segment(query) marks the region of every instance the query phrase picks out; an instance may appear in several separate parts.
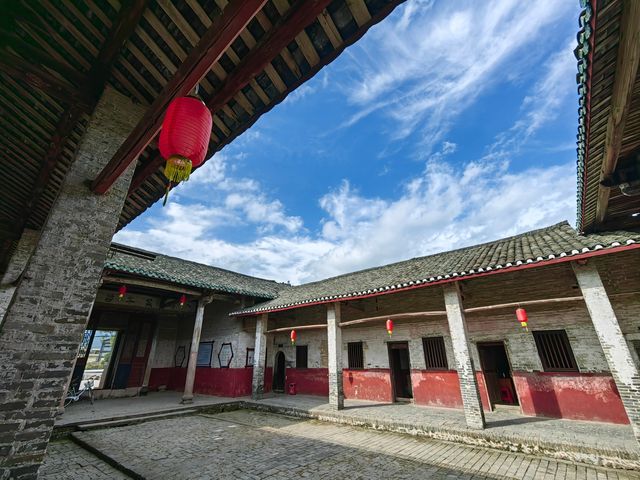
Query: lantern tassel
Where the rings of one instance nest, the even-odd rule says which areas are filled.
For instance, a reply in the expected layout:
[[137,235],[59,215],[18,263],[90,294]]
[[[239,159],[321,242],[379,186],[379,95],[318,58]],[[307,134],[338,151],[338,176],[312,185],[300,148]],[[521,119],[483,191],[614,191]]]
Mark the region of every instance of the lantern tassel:
[[165,166],[164,173],[165,176],[170,182],[177,183],[188,180],[192,170],[192,163],[190,159],[180,156],[171,156],[167,161]]

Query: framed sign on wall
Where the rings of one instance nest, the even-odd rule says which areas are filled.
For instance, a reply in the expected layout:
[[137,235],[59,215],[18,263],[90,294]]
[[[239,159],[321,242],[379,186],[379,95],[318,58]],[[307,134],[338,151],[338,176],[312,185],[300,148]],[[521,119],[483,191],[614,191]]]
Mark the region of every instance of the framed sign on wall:
[[201,342],[199,345],[197,360],[197,367],[211,367],[211,362],[213,351],[213,341],[210,342]]
[[254,348],[247,348],[246,355],[246,360],[245,367],[253,367],[254,363]]
[[233,357],[233,351],[231,343],[223,343],[218,354],[219,363],[221,368],[229,368]]

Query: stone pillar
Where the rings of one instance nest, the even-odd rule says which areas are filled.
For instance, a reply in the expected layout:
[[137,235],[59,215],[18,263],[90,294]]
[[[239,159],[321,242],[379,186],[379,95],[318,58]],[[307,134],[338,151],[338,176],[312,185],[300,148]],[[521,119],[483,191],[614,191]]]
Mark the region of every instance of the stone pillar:
[[485,425],[485,420],[473,362],[469,349],[468,337],[464,312],[459,284],[457,282],[443,285],[445,305],[459,380],[464,410],[467,426],[474,429],[483,429]]
[[29,229],[25,229],[10,260],[5,273],[0,281],[0,327],[1,329],[4,317],[23,272],[34,250],[38,240],[39,235],[39,231]]
[[610,370],[615,382],[636,438],[640,443],[640,375],[632,356],[595,264],[591,261],[582,265],[576,262],[572,262],[573,268],[596,333],[598,337]]
[[146,394],[148,391],[148,387],[152,368],[155,357],[155,351],[156,351],[159,333],[159,321],[156,319],[155,323],[151,346],[149,352],[149,354],[145,368],[145,372],[142,386],[139,393]]
[[192,403],[193,399],[193,387],[195,378],[199,346],[203,321],[205,306],[211,302],[211,297],[203,297],[198,300],[190,352],[188,363],[187,372],[184,390],[182,398],[182,403],[185,404]]
[[41,231],[40,238],[15,292],[0,331],[0,478],[35,479],[51,434],[58,405],[71,375],[74,363],[97,291],[101,273],[134,170],[134,162],[115,183],[107,194],[99,196],[92,193],[87,185],[110,159],[142,116],[143,108],[112,88],[106,87],[77,148],[75,159],[64,179],[58,196]]
[[254,352],[253,374],[252,383],[252,397],[255,401],[261,399],[264,394],[264,384],[266,357],[267,338],[266,333],[268,321],[268,314],[262,314],[256,318],[256,328]]
[[341,320],[341,306],[339,302],[327,304],[327,330],[328,352],[328,371],[329,393],[329,404],[333,409],[340,410],[344,408],[343,377],[342,346],[342,337],[341,328],[339,324]]

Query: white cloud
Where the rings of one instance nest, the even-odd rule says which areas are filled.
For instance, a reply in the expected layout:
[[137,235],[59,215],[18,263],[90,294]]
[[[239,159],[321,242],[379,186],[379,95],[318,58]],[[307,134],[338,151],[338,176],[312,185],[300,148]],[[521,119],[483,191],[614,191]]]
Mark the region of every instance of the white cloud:
[[428,163],[423,173],[407,182],[401,195],[396,199],[369,198],[362,195],[345,180],[338,189],[323,196],[319,202],[326,214],[321,230],[315,235],[302,231],[298,224],[294,230],[289,230],[283,221],[286,232],[272,232],[245,243],[220,240],[218,230],[237,220],[234,216],[244,203],[228,205],[229,211],[197,204],[188,207],[172,202],[153,227],[146,231],[136,231],[130,228],[117,234],[117,241],[259,276],[297,283],[319,279],[338,274],[496,239],[563,220],[573,209],[575,196],[572,163],[544,168],[531,168],[517,173],[509,172],[507,162],[492,163],[491,157],[456,168],[442,161]]
[[360,44],[356,55],[352,53],[352,66],[349,84],[345,85],[349,101],[358,109],[344,125],[351,125],[377,110],[392,120],[393,130],[389,133],[393,139],[402,139],[417,131],[422,139],[421,151],[428,156],[433,148],[447,133],[456,117],[473,103],[482,92],[513,73],[518,67],[520,57],[529,55],[532,43],[540,41],[546,30],[573,6],[573,0],[522,3],[516,0],[498,0],[482,2],[444,2],[418,1],[407,3],[404,9],[381,24]]

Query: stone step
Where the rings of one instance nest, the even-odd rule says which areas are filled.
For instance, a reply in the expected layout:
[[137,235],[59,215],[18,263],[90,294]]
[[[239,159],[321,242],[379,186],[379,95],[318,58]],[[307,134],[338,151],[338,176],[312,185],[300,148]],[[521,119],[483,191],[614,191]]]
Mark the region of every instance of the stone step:
[[165,419],[188,415],[194,414],[198,412],[198,409],[192,408],[187,409],[180,409],[172,411],[149,414],[128,415],[128,416],[122,418],[105,420],[94,422],[83,423],[76,426],[77,431],[85,431],[108,428],[125,426],[155,420]]

